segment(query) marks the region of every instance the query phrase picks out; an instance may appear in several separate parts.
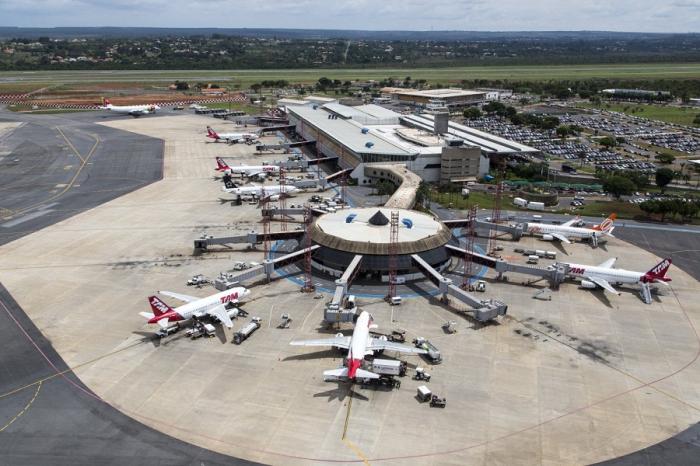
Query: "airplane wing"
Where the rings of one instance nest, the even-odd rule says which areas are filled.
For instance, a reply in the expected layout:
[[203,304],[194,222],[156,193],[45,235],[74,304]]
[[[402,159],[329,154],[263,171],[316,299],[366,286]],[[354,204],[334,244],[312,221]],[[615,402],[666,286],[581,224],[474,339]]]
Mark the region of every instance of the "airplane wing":
[[260,176],[264,175],[264,172],[262,171],[254,171],[256,172],[251,171],[247,171],[246,174],[247,177],[252,178],[257,177],[255,176]]
[[396,351],[397,352],[419,354],[425,354],[428,352],[423,349],[406,345],[377,338],[370,338],[367,350],[377,351],[382,350]]
[[609,292],[619,295],[620,293],[614,288],[610,285],[610,283],[603,279],[598,277],[587,277],[586,279],[594,283]]
[[192,296],[177,293],[168,291],[158,291],[158,293],[163,295],[168,296],[181,301],[188,303],[199,300],[200,298]]
[[341,337],[336,337],[323,339],[319,339],[299,341],[294,341],[290,342],[290,345],[297,346],[331,346],[345,349],[349,349],[350,345],[351,337],[347,336],[343,336]]
[[571,244],[571,241],[565,236],[559,233],[553,232],[548,234],[552,235],[551,236],[567,244]]
[[612,268],[614,265],[617,259],[618,258],[611,258],[607,260],[599,265],[598,266],[598,267],[603,268]]
[[577,222],[579,221],[579,217],[577,217],[575,218],[570,220],[562,224],[561,226],[567,227],[572,226]]
[[208,311],[209,315],[216,317],[220,322],[224,324],[227,328],[231,329],[233,326],[233,324],[224,305],[219,305],[212,309],[213,310]]

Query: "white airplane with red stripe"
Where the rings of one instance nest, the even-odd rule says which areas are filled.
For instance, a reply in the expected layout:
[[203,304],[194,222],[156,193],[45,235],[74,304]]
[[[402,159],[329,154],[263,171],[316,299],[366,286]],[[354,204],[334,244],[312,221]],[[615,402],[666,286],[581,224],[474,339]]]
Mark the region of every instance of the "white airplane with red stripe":
[[161,109],[161,107],[157,105],[153,104],[143,105],[121,106],[116,106],[111,103],[109,99],[103,99],[103,104],[102,109],[117,113],[127,114],[131,116],[136,118],[143,115],[152,114]]
[[248,177],[253,177],[263,175],[278,174],[280,170],[280,166],[274,165],[240,166],[229,166],[222,157],[216,157],[217,167],[215,170],[226,174],[237,174]]
[[572,226],[579,221],[578,217],[560,225],[536,223],[525,223],[525,233],[541,236],[543,240],[548,241],[558,240],[565,243],[570,244],[572,238],[581,239],[590,239],[593,246],[597,246],[598,242],[602,237],[607,236],[613,237],[612,232],[614,229],[614,221],[617,215],[613,213],[600,224],[589,228]]
[[139,314],[148,319],[148,324],[157,324],[162,328],[166,328],[170,323],[207,316],[214,317],[230,329],[233,325],[231,318],[237,314],[237,309],[228,310],[226,305],[235,304],[250,294],[250,290],[243,287],[236,287],[202,298],[166,291],[159,291],[158,293],[187,303],[173,309],[156,296],[152,296],[148,298],[152,313],[143,312]]
[[581,279],[581,287],[589,289],[601,288],[615,294],[621,294],[611,285],[616,284],[633,284],[648,285],[656,283],[665,285],[672,280],[665,276],[672,262],[670,258],[664,259],[647,272],[639,272],[613,268],[617,258],[612,258],[597,266],[593,266],[569,263],[569,276]]
[[366,379],[373,379],[380,378],[378,374],[361,369],[362,363],[366,355],[372,355],[375,351],[386,350],[417,354],[426,354],[425,350],[389,341],[385,338],[377,338],[370,335],[370,329],[378,327],[373,322],[372,316],[364,310],[358,317],[351,337],[338,334],[332,338],[298,341],[292,341],[289,345],[298,346],[330,346],[349,350],[347,367],[324,371],[324,377],[346,378],[353,381],[357,378]]
[[214,142],[224,142],[230,144],[234,144],[244,142],[253,142],[259,140],[259,135],[255,133],[218,133],[209,126],[207,126],[207,137],[214,140]]

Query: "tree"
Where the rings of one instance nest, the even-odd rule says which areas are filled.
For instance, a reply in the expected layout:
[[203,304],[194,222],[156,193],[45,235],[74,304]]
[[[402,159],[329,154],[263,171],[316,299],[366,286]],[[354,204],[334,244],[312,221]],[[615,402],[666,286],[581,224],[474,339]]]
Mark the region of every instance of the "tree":
[[251,88],[255,94],[259,93],[262,88],[262,85],[259,83],[255,83],[251,85]]
[[599,144],[607,148],[611,148],[616,146],[617,142],[616,138],[608,136],[604,137],[599,140]]
[[697,114],[694,119],[693,122],[693,124],[700,125],[700,114]]
[[673,179],[675,175],[672,169],[666,168],[660,168],[656,170],[655,179],[656,185],[660,188],[662,193],[664,192],[666,187]]
[[326,77],[322,77],[318,79],[317,85],[319,89],[324,90],[329,87],[333,86],[333,81],[330,79]]
[[603,189],[607,192],[611,194],[618,200],[622,195],[626,195],[630,194],[634,191],[635,187],[634,183],[629,179],[625,177],[617,175],[613,175],[606,178],[603,182]]
[[468,108],[464,110],[463,115],[466,119],[477,119],[481,117],[482,116],[482,112],[476,107],[468,107]]
[[648,174],[640,171],[625,171],[624,175],[632,181],[635,185],[637,190],[644,190],[647,186],[649,182]]
[[676,157],[671,154],[666,153],[662,153],[657,155],[656,156],[656,160],[663,164],[672,164]]
[[421,206],[428,208],[430,207],[430,201],[429,197],[430,193],[430,187],[425,181],[421,181],[418,188],[416,192],[416,203]]
[[502,114],[506,111],[506,106],[502,103],[496,101],[492,101],[483,106],[482,108],[484,112],[492,114],[493,113]]

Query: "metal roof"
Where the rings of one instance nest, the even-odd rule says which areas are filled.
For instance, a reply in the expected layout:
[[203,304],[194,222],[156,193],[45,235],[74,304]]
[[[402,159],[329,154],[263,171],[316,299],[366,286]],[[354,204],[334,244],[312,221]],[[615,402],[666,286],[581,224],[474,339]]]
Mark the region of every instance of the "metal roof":
[[[454,122],[450,121],[448,127],[448,134],[464,140],[466,143],[480,147],[486,153],[506,154],[521,153],[538,153],[539,150],[523,144],[482,131]],[[411,125],[430,131],[434,129],[434,117],[430,114],[421,114],[419,115],[407,115],[400,118],[405,122]]]
[[[380,154],[404,156],[408,157],[419,154],[418,150],[411,150],[382,136],[375,131],[352,119],[334,118],[329,118],[330,113],[320,108],[295,106],[287,109],[290,113],[304,120],[324,132],[330,138],[334,139],[351,150],[359,154]],[[370,148],[366,145],[371,142]]]

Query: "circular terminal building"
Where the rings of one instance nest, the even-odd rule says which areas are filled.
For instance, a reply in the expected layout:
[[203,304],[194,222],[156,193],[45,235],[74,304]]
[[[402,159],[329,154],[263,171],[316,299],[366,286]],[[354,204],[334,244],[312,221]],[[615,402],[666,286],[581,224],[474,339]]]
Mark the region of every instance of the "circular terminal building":
[[[457,244],[450,229],[445,225],[431,216],[412,210],[370,207],[367,208],[346,209],[320,216],[312,226],[310,232],[312,243],[322,246],[313,256],[313,264],[317,269],[334,276],[341,276],[357,254],[363,256],[358,273],[367,278],[386,278],[389,273],[392,253],[395,254],[397,275],[407,279],[423,277],[410,257],[416,254],[438,271],[444,270],[450,263],[450,256],[444,246],[452,241]],[[396,218],[394,247],[392,245],[392,213]]]

